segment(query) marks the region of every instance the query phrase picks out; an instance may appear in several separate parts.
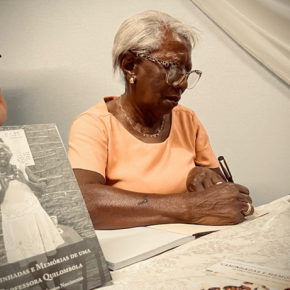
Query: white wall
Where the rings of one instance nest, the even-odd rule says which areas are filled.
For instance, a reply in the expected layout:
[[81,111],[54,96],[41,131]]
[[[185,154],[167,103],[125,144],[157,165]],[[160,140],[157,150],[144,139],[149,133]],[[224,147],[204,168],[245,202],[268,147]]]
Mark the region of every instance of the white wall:
[[201,31],[202,43],[195,51],[193,57],[193,68],[201,69],[204,73],[197,87],[184,93],[181,103],[195,110],[208,131],[216,155],[225,155],[236,182],[246,185],[250,188],[255,205],[263,204],[290,193],[290,113],[290,91],[289,87],[248,54],[188,0],[149,0],[145,1],[131,0],[92,0],[88,1],[70,0],[12,0],[0,0],[0,52],[3,56],[0,60],[0,85],[9,107],[6,125],[14,125],[34,123],[56,123],[66,146],[70,125],[76,115],[93,105],[106,95],[120,95],[123,91],[122,81],[112,75],[111,62],[111,49],[115,33],[123,20],[133,14],[149,9],[161,10],[196,27]]

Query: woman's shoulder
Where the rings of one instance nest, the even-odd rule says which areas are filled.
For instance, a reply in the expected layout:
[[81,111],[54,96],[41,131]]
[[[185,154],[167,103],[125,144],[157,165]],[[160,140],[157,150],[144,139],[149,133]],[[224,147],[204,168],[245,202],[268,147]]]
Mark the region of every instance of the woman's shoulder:
[[191,109],[188,108],[184,106],[179,104],[179,105],[174,108],[172,112],[174,113],[172,114],[179,115],[187,115],[192,117],[196,117],[196,113]]
[[97,122],[101,120],[109,119],[113,116],[108,110],[106,104],[106,102],[115,98],[117,97],[105,97],[99,102],[82,113],[80,114],[75,118],[73,123],[75,123],[77,121],[81,121],[86,122],[93,121]]
[[181,105],[179,105],[173,109],[173,119],[177,127],[177,125],[180,125],[182,127],[186,126],[187,127],[191,127],[195,128],[195,129],[199,127],[201,123],[195,112],[193,110]]

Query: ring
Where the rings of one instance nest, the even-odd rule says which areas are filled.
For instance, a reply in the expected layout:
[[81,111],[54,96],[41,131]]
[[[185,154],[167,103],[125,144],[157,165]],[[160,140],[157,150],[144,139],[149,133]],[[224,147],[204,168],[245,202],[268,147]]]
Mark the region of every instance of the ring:
[[247,203],[248,207],[247,211],[245,212],[241,212],[246,216],[250,213],[252,209],[252,205],[249,203]]
[[218,182],[214,185],[218,185],[224,183],[222,182]]

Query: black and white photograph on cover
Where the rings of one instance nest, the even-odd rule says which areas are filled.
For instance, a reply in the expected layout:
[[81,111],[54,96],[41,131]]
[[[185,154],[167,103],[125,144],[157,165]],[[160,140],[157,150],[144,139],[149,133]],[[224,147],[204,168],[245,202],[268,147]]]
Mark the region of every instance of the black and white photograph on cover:
[[76,181],[72,171],[56,127],[52,124],[34,125],[19,127],[1,128],[0,135],[0,201],[1,207],[0,242],[0,289],[24,289],[28,287],[35,289],[90,289],[101,285],[111,279],[106,264]]
[[[19,157],[25,156],[24,152],[15,157],[16,162],[12,162],[13,150],[3,141],[4,137],[0,139],[0,172],[1,196],[0,196],[2,220],[2,230],[7,262],[11,263],[25,259],[47,252],[55,251],[57,247],[61,246],[64,242],[60,230],[56,226],[55,222],[56,218],[51,219],[41,205],[37,196],[42,194],[42,185],[31,171],[23,163],[19,163]],[[17,138],[20,142],[28,145],[28,142],[23,142],[25,137],[23,129],[15,132],[19,137]],[[28,156],[32,159],[30,152],[28,150]]]

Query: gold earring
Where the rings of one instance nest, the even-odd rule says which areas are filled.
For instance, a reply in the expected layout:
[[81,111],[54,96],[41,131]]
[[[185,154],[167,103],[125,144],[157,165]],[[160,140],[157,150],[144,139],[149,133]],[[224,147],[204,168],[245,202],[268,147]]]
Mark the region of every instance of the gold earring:
[[132,76],[129,81],[130,84],[134,84],[134,78]]

